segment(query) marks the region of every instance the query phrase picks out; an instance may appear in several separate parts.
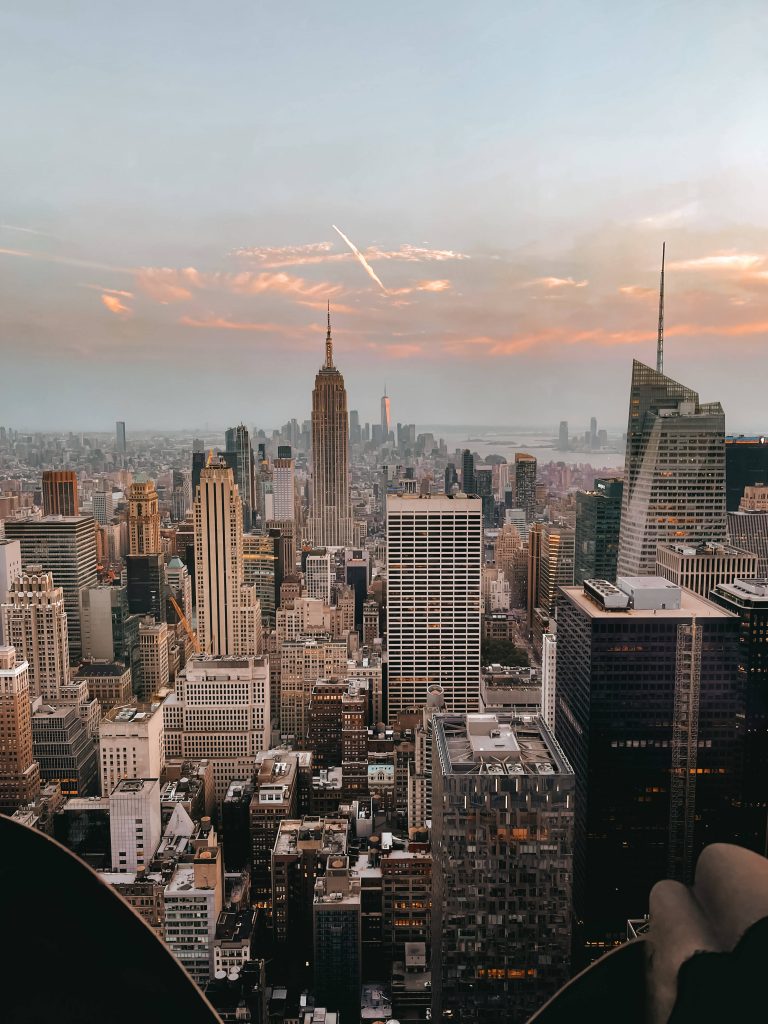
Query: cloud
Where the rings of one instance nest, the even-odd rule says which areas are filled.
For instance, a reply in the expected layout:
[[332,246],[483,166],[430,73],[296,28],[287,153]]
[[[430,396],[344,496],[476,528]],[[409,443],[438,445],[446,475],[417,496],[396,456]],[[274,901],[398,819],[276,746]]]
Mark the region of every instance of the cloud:
[[192,298],[194,292],[218,291],[232,295],[251,296],[267,293],[276,293],[302,298],[332,298],[343,290],[341,286],[323,282],[313,284],[300,277],[292,276],[282,272],[277,273],[244,271],[235,273],[201,271],[193,267],[179,269],[163,267],[143,267],[138,270],[136,277],[137,285],[150,297],[163,304],[186,301]]
[[642,298],[655,297],[659,294],[655,289],[636,285],[629,285],[625,286],[621,286],[617,289],[621,294],[636,298]]
[[[243,247],[230,252],[228,256],[247,261],[256,261],[266,268],[273,269],[288,266],[299,266],[326,263],[351,262],[357,258],[353,252],[333,252],[333,242],[321,242],[295,246],[277,247]],[[389,250],[376,246],[370,246],[363,250],[358,250],[368,263],[383,260],[409,262],[440,262],[469,260],[469,255],[457,251],[416,246],[406,243],[395,250]]]
[[80,287],[123,298],[134,298],[134,293],[130,291],[110,288],[96,284],[84,283],[80,285]]
[[377,284],[386,295],[387,290],[383,283],[368,263],[366,259],[355,245],[336,225],[332,225],[333,228],[348,246],[370,278]]
[[672,228],[690,221],[698,214],[699,204],[694,201],[673,209],[644,217],[635,222],[639,228],[654,230],[661,230],[667,228]]
[[570,277],[566,278],[562,278],[551,276],[546,276],[531,280],[520,285],[520,287],[542,287],[548,290],[555,290],[573,288],[583,288],[588,286],[589,281],[585,279],[578,281]]
[[227,318],[213,315],[201,318],[185,315],[178,320],[181,325],[195,328],[255,332],[263,332],[279,334],[285,334],[287,330],[286,326],[273,323],[247,322],[234,321]]
[[10,231],[51,239],[58,241],[64,241],[60,237],[55,235],[32,228],[4,223],[0,224],[0,229]]
[[62,256],[41,252],[35,252],[5,248],[0,248],[0,254],[29,259],[40,262],[46,262],[68,266],[113,272],[126,273],[132,273],[131,268],[123,267],[70,257]]
[[425,280],[416,282],[414,285],[391,290],[387,294],[394,296],[398,296],[410,294],[414,292],[427,292],[438,293],[447,291],[451,289],[452,285],[450,281],[446,279],[440,279],[436,280]]
[[111,313],[122,316],[131,316],[132,310],[122,302],[118,295],[127,293],[119,293],[115,294],[108,292],[104,292],[101,296],[101,300],[103,304]]
[[668,263],[666,269],[689,271],[753,271],[763,267],[766,262],[766,256],[754,253],[743,253],[725,252],[702,257]]

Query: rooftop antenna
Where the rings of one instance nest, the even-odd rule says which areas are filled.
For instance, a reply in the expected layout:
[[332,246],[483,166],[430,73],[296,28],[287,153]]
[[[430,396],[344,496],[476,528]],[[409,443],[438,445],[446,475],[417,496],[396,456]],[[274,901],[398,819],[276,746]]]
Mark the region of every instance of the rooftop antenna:
[[327,314],[327,324],[326,347],[326,351],[325,368],[333,368],[333,362],[332,339],[331,332],[330,309],[330,303],[328,299]]
[[663,364],[663,348],[664,340],[663,336],[664,326],[664,277],[665,255],[665,241],[662,250],[662,260],[660,280],[659,308],[658,323],[656,371],[662,375],[664,371]]

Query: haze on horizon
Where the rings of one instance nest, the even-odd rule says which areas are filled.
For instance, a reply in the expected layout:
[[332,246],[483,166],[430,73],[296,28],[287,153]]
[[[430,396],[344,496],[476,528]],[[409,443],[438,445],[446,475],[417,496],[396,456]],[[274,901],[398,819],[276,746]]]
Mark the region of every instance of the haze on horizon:
[[607,425],[625,424],[632,357],[654,363],[660,243],[667,241],[666,372],[725,408],[728,432],[764,430],[764,355],[768,331],[768,197],[764,185],[768,140],[766,120],[768,7],[756,1],[651,3],[639,7],[596,0],[582,4],[396,2],[377,8],[344,0],[331,5],[232,2],[217,10],[204,3],[44,3],[1,12],[4,151],[0,166],[0,346],[4,423],[22,429],[110,430],[116,419],[160,430],[239,421],[267,426],[307,416],[314,375],[322,360],[326,301],[331,300],[336,361],[361,419],[375,421],[385,382],[395,421],[445,424],[586,423],[592,414]]

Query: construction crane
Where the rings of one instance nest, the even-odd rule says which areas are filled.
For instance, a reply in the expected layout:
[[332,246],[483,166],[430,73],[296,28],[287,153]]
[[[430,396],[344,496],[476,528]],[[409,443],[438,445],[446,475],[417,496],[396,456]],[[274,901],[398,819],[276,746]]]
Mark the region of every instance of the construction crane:
[[189,638],[192,643],[194,652],[199,654],[200,650],[200,645],[197,636],[191,627],[181,607],[173,594],[169,594],[169,599],[175,611]]

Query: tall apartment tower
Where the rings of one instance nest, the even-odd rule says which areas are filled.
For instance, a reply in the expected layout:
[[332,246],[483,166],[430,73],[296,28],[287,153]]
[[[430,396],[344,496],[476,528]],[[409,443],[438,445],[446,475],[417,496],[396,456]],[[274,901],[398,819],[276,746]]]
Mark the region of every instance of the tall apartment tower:
[[156,489],[153,481],[145,481],[132,483],[128,493],[129,507],[129,552],[130,556],[155,554],[161,552],[159,501]]
[[726,538],[725,480],[725,422],[720,403],[700,404],[698,393],[635,360],[632,375],[617,572],[619,576],[654,575],[656,567],[656,552],[658,543],[722,541]]
[[295,468],[291,446],[278,446],[278,456],[273,462],[273,516],[276,521],[293,521],[295,517]]
[[52,515],[75,516],[79,514],[77,474],[73,471],[49,471],[43,471],[42,480],[42,490],[44,515]]
[[3,623],[3,633],[9,644],[15,647],[18,657],[28,662],[30,697],[41,696],[47,701],[56,701],[61,693],[61,688],[69,683],[69,648],[67,628],[67,619],[62,588],[54,586],[53,574],[43,571],[42,566],[29,566],[12,583],[6,602],[0,607]]
[[433,716],[432,790],[433,907],[432,912],[432,1020],[460,1020],[464,1024],[483,1024],[490,1020],[512,1024],[525,1021],[568,980],[571,938],[571,898],[574,828],[574,771],[542,718],[503,713]]
[[198,635],[202,651],[212,655],[235,656],[261,653],[261,623],[260,606],[255,587],[244,583],[243,551],[243,521],[242,504],[231,468],[219,460],[202,469],[194,507],[195,543],[195,576]]
[[112,520],[114,513],[113,495],[110,484],[107,489],[105,488],[94,491],[92,498],[92,505],[93,515],[97,523],[102,526],[107,526]]
[[119,453],[125,453],[127,449],[126,442],[126,426],[124,421],[116,421],[116,443],[115,450]]
[[381,399],[381,420],[382,439],[385,443],[389,436],[391,429],[391,404],[390,399],[387,395],[385,386],[384,393]]
[[462,463],[461,486],[465,494],[473,495],[476,493],[475,464],[474,456],[469,449],[464,449],[462,453]]
[[157,622],[150,616],[141,621],[139,628],[139,641],[141,677],[135,690],[139,699],[148,702],[162,689],[169,685],[168,628],[165,622]]
[[537,459],[529,454],[518,452],[515,456],[516,507],[524,511],[527,523],[531,523],[535,520],[536,508],[536,491]]
[[575,957],[581,964],[624,938],[626,917],[646,914],[651,886],[664,877],[688,880],[698,852],[707,843],[733,840],[738,821],[743,749],[744,683],[738,670],[739,617],[659,577],[618,578],[617,587],[605,581],[585,581],[583,587],[562,587],[558,601],[555,733],[576,773],[576,844],[574,854]]
[[316,376],[312,402],[312,492],[311,513],[307,523],[307,532],[312,544],[324,546],[357,546],[360,532],[353,519],[349,482],[349,435],[346,391],[343,376],[333,364],[333,348],[329,313],[325,352],[325,363]]
[[251,530],[256,507],[255,496],[254,462],[248,428],[242,423],[237,426],[227,429],[225,433],[226,461],[232,468],[242,504],[243,526],[245,531]]
[[81,624],[81,597],[84,591],[97,584],[95,525],[93,517],[46,516],[40,519],[30,518],[5,521],[6,538],[20,541],[22,564],[41,565],[44,570],[52,573],[55,584],[62,588],[67,619],[70,662],[77,665],[82,657]]
[[617,559],[620,533],[623,481],[618,478],[597,478],[591,491],[577,491],[576,498],[575,552],[574,583],[579,584],[586,579],[603,579],[613,582],[616,577]]
[[400,712],[421,708],[426,688],[435,683],[443,687],[446,710],[459,713],[477,710],[479,697],[483,546],[482,501],[461,493],[457,495],[393,496],[387,497],[387,567],[388,677],[389,681],[388,722],[393,723]]
[[33,756],[32,732],[28,669],[27,661],[17,660],[16,651],[12,646],[1,646],[0,651],[0,733],[4,737],[0,747],[0,812],[10,814],[19,807],[35,800],[40,793],[40,778],[39,767]]
[[[0,538],[0,605],[6,601],[12,582],[22,572],[21,549],[18,540],[9,540]],[[0,647],[7,643],[5,637],[2,617],[0,613]]]
[[541,543],[537,606],[543,610],[548,617],[554,615],[558,587],[574,584],[574,554],[575,536],[573,530],[551,524],[545,524],[541,534]]

